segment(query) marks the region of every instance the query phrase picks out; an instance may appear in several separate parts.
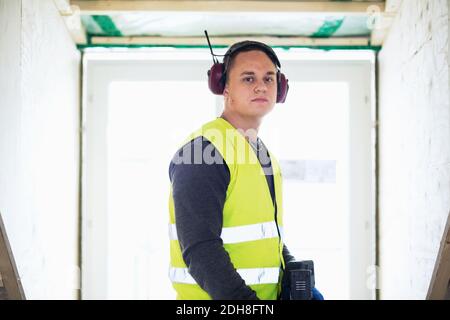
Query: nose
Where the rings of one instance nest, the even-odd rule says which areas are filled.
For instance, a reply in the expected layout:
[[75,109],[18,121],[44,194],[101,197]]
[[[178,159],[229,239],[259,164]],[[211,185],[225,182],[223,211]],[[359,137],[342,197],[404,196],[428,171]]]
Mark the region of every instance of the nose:
[[254,87],[255,92],[266,92],[267,90],[267,85],[264,80],[258,80],[255,85],[255,89]]

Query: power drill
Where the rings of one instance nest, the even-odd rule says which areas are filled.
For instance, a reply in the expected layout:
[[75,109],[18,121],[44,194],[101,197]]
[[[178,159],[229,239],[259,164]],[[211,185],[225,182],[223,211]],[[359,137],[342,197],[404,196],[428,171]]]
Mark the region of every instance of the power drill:
[[285,271],[283,278],[282,285],[281,300],[312,300],[313,296],[312,290],[315,286],[314,271],[314,264],[312,260],[307,260],[303,261],[295,261],[287,263]]

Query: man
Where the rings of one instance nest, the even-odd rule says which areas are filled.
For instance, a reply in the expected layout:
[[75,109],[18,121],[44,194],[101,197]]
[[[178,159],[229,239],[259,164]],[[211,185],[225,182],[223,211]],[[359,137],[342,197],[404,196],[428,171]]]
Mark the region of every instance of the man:
[[170,277],[179,299],[276,299],[280,297],[282,271],[286,263],[293,260],[282,240],[282,188],[281,173],[277,161],[258,137],[258,131],[265,115],[271,112],[277,100],[279,61],[271,47],[258,42],[244,41],[229,47],[224,59],[223,82],[224,110],[221,117],[204,125],[190,136],[174,156],[170,165],[169,172],[172,187],[169,201],[170,215],[171,258]]

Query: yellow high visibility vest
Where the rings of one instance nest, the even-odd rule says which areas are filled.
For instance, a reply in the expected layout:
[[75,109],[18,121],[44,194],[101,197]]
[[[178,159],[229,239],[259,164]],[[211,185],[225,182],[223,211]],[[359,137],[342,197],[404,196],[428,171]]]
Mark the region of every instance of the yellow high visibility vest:
[[[269,300],[276,300],[281,288],[281,267],[284,263],[282,252],[283,245],[282,238],[282,218],[283,214],[282,205],[282,182],[280,168],[274,156],[270,153],[271,164],[273,168],[277,216],[275,221],[275,209],[265,175],[256,155],[252,148],[242,134],[228,122],[221,118],[217,119],[207,123],[191,135],[185,142],[188,142],[200,136],[209,140],[220,153],[229,169],[230,175],[230,181],[223,210],[223,226],[221,234],[224,248],[228,253],[234,267],[248,286],[254,290],[260,299]],[[170,222],[169,226],[170,242],[170,261],[169,276],[177,293],[177,299],[200,300],[212,299],[208,293],[201,288],[189,273],[183,258],[176,230],[175,213],[171,187],[169,201]]]

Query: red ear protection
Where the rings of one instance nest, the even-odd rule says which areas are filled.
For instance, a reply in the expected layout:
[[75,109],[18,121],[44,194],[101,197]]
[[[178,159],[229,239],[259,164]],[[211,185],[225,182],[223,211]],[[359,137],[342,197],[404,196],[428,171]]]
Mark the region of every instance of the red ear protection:
[[[222,95],[225,87],[225,83],[227,68],[227,64],[231,56],[244,49],[250,47],[259,49],[266,53],[278,68],[281,66],[279,61],[273,49],[263,43],[254,41],[245,41],[235,44],[231,47],[229,49],[225,55],[224,62],[226,63],[219,63],[212,52],[212,48],[209,41],[209,38],[206,31],[205,32],[213,58],[214,64],[207,73],[208,77],[208,85],[210,90],[217,95]],[[288,80],[282,72],[278,69],[277,74],[277,103],[284,103],[289,89]]]
[[210,70],[209,69],[207,73],[208,77],[208,85],[213,94],[220,95],[222,95],[224,90],[225,85],[224,80],[224,64],[222,63],[214,63]]
[[289,89],[288,79],[286,78],[284,74],[279,71],[277,73],[278,78],[279,78],[277,82],[277,103],[284,103],[287,97],[287,96]]

